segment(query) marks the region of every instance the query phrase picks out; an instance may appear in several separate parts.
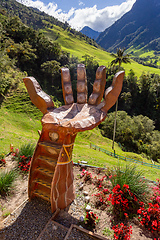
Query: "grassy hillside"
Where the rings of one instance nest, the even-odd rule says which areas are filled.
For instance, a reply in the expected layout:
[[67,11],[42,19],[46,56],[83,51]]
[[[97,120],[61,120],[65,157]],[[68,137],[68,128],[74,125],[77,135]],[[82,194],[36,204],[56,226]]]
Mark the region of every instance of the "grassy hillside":
[[[32,142],[36,143],[39,137],[38,130],[41,130],[41,125],[40,120],[42,115],[38,109],[31,103],[24,89],[23,91],[10,94],[3,103],[0,112],[0,142],[1,146],[0,153],[8,154],[10,147],[11,143],[15,148],[19,148],[23,144],[28,142]],[[112,140],[102,137],[98,128],[83,133],[79,133],[76,139],[73,154],[73,161],[78,162],[78,160],[82,161],[83,160],[88,162],[88,165],[93,165],[101,167],[113,167],[118,164],[125,164],[125,161],[119,161],[115,158],[109,156],[104,153],[90,149],[90,143],[97,145],[109,151],[112,151],[111,146]],[[139,169],[143,170],[145,177],[152,180],[156,180],[156,178],[160,177],[160,170],[154,169],[140,165],[137,165]],[[123,152],[117,144],[115,144],[115,150],[117,154],[128,157],[137,159],[143,161],[148,161],[139,155],[134,153]]]
[[[90,45],[79,37],[80,38],[76,37],[71,33],[69,33],[65,30],[58,26],[54,25],[53,29],[47,29],[43,31],[45,35],[59,43],[64,51],[66,51],[80,59],[86,54],[90,55],[91,56],[96,60],[97,60],[100,65],[104,65],[107,66],[113,59],[110,54],[102,49],[100,49]],[[130,64],[121,65],[125,68],[127,75],[131,68],[136,74],[138,78],[143,72],[148,72],[153,73],[160,74],[160,69],[152,68],[153,67],[144,66],[132,60]]]
[[154,63],[156,67],[159,67],[160,69],[160,55],[159,51],[150,50],[146,50],[146,48],[137,48],[139,47],[135,48],[131,47],[125,51],[127,52],[127,53],[132,55],[132,57],[137,57],[144,60],[144,62],[149,64],[150,63]]

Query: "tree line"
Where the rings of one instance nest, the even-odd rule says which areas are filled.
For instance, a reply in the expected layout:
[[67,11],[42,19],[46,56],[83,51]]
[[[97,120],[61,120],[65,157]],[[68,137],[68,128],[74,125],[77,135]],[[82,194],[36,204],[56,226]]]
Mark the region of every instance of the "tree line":
[[[27,73],[28,75],[33,76],[38,80],[44,91],[45,91],[49,94],[54,95],[61,101],[63,101],[61,91],[61,84],[60,67],[67,67],[70,69],[71,77],[73,81],[73,87],[74,93],[76,90],[76,68],[78,63],[80,63],[79,59],[71,55],[67,52],[61,50],[61,46],[56,42],[51,40],[46,37],[39,31],[29,27],[21,22],[21,20],[17,17],[6,17],[5,14],[0,14],[0,30],[1,28],[0,37],[0,48],[3,53],[8,61],[2,59],[2,62],[9,65],[9,62],[14,62],[14,65],[22,71]],[[82,61],[86,66],[88,74],[88,88],[91,92],[92,85],[94,81],[94,77],[96,69],[99,66],[97,62],[89,56],[84,56]],[[5,93],[8,88],[6,85]],[[1,70],[4,68],[2,66]],[[7,81],[3,80],[5,81],[7,85]]]

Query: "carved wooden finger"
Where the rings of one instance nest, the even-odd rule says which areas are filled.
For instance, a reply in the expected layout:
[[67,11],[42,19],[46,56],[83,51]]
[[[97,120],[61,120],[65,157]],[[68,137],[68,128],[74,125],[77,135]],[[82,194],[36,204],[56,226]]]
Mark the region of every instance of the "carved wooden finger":
[[62,68],[61,71],[61,80],[62,82],[63,96],[65,104],[72,104],[74,101],[73,97],[73,93],[72,89],[71,80],[70,73],[68,68]]
[[113,79],[112,85],[110,87],[106,89],[105,94],[105,98],[104,102],[105,104],[102,108],[101,110],[107,112],[116,102],[120,93],[122,88],[123,80],[125,73],[124,71],[119,71],[121,72],[116,73]]
[[87,80],[85,66],[84,64],[78,64],[77,69],[77,103],[81,104],[86,103],[87,103]]
[[28,92],[30,96],[30,98],[32,102],[36,107],[40,109],[40,111],[44,114],[48,112],[48,109],[53,108],[54,108],[54,104],[52,100],[49,95],[44,92],[43,91],[40,86],[39,84],[34,77],[27,77],[23,79],[24,82]]
[[89,100],[88,104],[93,105],[97,105],[101,102],[104,92],[106,81],[106,68],[105,66],[102,66],[98,67],[98,68],[96,72],[96,79],[93,86],[93,92],[89,98]]

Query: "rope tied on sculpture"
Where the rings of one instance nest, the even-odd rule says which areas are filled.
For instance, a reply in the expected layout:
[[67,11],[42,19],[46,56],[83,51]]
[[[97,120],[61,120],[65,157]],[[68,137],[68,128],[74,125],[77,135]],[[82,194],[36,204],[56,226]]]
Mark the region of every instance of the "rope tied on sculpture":
[[[73,160],[71,159],[70,158],[71,153],[70,156],[66,148],[68,147],[72,147],[73,150],[73,147],[74,143],[71,144],[63,144],[62,147],[64,150],[68,158],[68,161],[64,162],[57,162],[58,165],[70,164],[69,163]],[[62,157],[64,155],[62,152]]]

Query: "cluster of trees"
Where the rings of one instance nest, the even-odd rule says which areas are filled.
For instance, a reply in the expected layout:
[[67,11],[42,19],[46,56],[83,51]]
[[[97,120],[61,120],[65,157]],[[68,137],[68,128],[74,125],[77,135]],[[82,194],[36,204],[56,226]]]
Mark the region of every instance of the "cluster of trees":
[[[124,111],[118,111],[117,114],[117,123],[116,134],[115,138],[116,142],[120,142],[123,147],[124,150],[130,151],[138,153],[142,153],[149,157],[155,161],[159,161],[160,163],[160,132],[156,130],[155,129],[154,121],[148,118],[147,116],[139,115],[131,117]],[[115,115],[113,112],[108,114],[108,116],[105,121],[101,124],[100,128],[101,128],[102,135],[109,138],[112,138],[113,132],[113,126]]]
[[[76,70],[77,64],[81,62],[76,57],[70,56],[70,54],[66,52],[62,51],[60,45],[56,42],[50,40],[38,31],[25,25],[21,21],[18,17],[13,17],[9,18],[2,14],[0,14],[1,40],[1,52],[4,52],[7,59],[8,59],[7,64],[14,61],[15,66],[19,68],[20,70],[28,73],[28,75],[33,76],[37,79],[42,87],[48,94],[53,95],[60,101],[63,101],[61,91],[61,84],[60,67],[68,67],[71,73],[71,77],[73,81],[73,89],[76,93]],[[89,94],[92,90],[92,86],[95,76],[95,72],[99,64],[91,57],[86,55],[83,58],[82,62],[86,65],[88,77],[88,82]],[[5,92],[6,92],[8,88],[6,85]]]
[[155,55],[154,59],[152,59],[148,56],[143,58],[137,57],[133,57],[132,59],[140,64],[142,64],[142,65],[156,68],[160,68],[160,66],[156,64],[158,63],[158,57],[156,56]]
[[123,110],[127,112],[130,116],[137,115],[143,114],[141,115],[147,116],[155,122],[156,129],[160,130],[160,76],[156,74],[146,74],[144,73],[139,77],[138,81],[135,75],[135,74],[131,69],[128,75],[124,80],[122,93],[119,100],[119,110]]
[[[118,117],[116,113],[110,113],[106,121],[101,124],[102,134],[107,137],[111,138],[111,140],[113,136],[113,143],[112,147],[114,150],[114,140],[120,142],[124,146],[125,150],[127,150],[140,153],[144,153],[155,161],[160,161],[160,132],[154,129],[155,127],[160,130],[160,76],[155,74],[142,74],[138,81],[132,69],[130,72],[124,79],[122,92],[119,101],[119,109],[125,110],[118,113]],[[118,48],[116,54],[111,55],[115,58],[111,63],[110,68],[108,68],[108,77],[112,79],[111,75],[114,75],[116,71],[121,69],[121,63],[130,63],[129,54],[124,55],[125,49]],[[117,112],[118,102],[117,100],[116,107],[116,112]],[[118,66],[114,65],[118,63]]]

